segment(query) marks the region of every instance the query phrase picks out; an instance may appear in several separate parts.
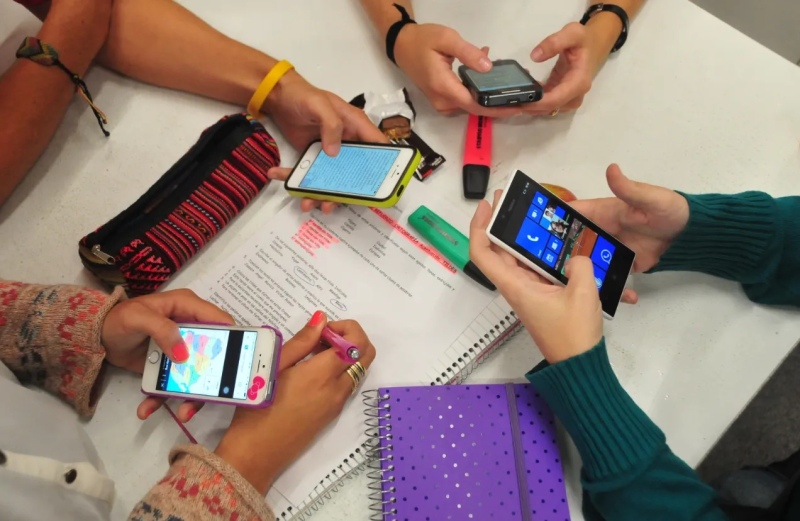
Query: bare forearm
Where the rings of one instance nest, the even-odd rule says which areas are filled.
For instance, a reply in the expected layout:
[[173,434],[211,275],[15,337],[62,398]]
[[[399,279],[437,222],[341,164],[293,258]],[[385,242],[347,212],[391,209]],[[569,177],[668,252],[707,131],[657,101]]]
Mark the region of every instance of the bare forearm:
[[397,8],[392,4],[397,4],[405,8],[409,15],[413,18],[414,14],[411,0],[359,0],[363,8],[369,17],[373,25],[381,38],[385,37],[389,27],[400,19],[401,15]]
[[[68,106],[75,96],[75,87],[65,73],[55,67],[46,67],[27,60],[19,59],[0,78],[0,139],[0,204],[4,203],[45,149],[59,125]],[[107,32],[110,13],[110,2],[103,0],[69,0],[60,2],[53,6],[37,36],[40,40],[53,46],[58,52],[61,61],[75,73],[82,76],[87,70],[101,47]]]
[[98,59],[99,63],[115,71],[138,80],[164,87],[185,91],[244,106],[269,70],[275,65],[276,60],[259,51],[227,37],[172,0],[114,0],[110,31],[106,44]]
[[[622,24],[618,16],[610,12],[602,12],[594,15],[586,24],[596,65],[595,70],[599,70],[602,66],[620,35],[622,28]],[[645,0],[615,0],[613,3],[626,11],[631,23],[643,5]],[[600,3],[594,0],[589,2],[589,5]]]

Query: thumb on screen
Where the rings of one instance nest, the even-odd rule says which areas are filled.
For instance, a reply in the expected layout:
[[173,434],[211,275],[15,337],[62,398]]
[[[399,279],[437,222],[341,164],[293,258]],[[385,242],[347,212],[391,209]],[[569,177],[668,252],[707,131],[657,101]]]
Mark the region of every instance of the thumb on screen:
[[582,256],[574,256],[567,262],[565,273],[568,279],[567,288],[567,294],[580,298],[591,298],[595,300],[599,300],[599,295],[592,262],[588,257]]

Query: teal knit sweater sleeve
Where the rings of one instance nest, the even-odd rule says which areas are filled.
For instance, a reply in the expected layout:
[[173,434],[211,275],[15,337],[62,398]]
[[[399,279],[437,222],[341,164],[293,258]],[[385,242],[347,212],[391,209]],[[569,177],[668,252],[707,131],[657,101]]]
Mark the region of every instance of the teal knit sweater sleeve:
[[587,521],[687,521],[723,521],[728,518],[716,507],[714,490],[703,483],[691,468],[673,454],[666,444],[664,434],[634,402],[621,386],[609,364],[604,339],[593,349],[581,355],[530,373],[526,375],[568,431],[580,453],[583,462],[582,481],[584,492],[583,510]]
[[[583,460],[584,514],[589,521],[668,520],[726,520],[725,515],[716,507],[714,491],[700,480],[693,470],[671,452],[661,431],[633,401],[621,386],[613,372],[603,340],[590,351],[557,364],[532,371],[527,377],[545,399],[575,442]],[[769,304],[800,305],[800,197],[773,198],[762,192],[747,192],[735,195],[685,195],[690,207],[690,221],[652,271],[681,270],[703,272],[741,283],[747,296],[754,301]]]
[[683,195],[689,203],[690,217],[687,226],[661,258],[653,272],[670,270],[699,271],[741,283],[747,296],[755,302],[779,305],[800,305],[800,197],[773,198],[763,192],[746,192],[734,195],[707,194],[703,195]]

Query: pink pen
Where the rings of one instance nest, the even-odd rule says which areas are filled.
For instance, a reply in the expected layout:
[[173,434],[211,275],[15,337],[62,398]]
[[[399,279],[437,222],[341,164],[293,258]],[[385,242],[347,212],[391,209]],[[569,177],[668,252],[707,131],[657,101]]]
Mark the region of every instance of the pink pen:
[[321,336],[322,341],[330,347],[335,349],[339,358],[345,362],[353,364],[360,360],[360,351],[356,346],[326,326],[323,330]]

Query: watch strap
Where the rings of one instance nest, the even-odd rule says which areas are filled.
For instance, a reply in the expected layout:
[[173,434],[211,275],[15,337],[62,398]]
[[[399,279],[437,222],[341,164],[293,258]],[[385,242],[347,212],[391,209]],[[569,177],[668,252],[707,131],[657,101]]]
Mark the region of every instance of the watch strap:
[[416,21],[412,19],[405,8],[399,4],[393,3],[394,7],[400,12],[401,16],[400,20],[391,25],[386,35],[386,53],[389,60],[396,65],[396,62],[394,53],[394,49],[398,35],[402,28],[409,24],[416,24]]
[[580,21],[581,25],[586,25],[589,20],[596,14],[602,12],[609,12],[618,16],[622,23],[622,29],[620,35],[611,50],[611,53],[617,52],[625,43],[627,39],[629,28],[629,17],[624,9],[618,5],[602,3],[598,3],[589,7]]

